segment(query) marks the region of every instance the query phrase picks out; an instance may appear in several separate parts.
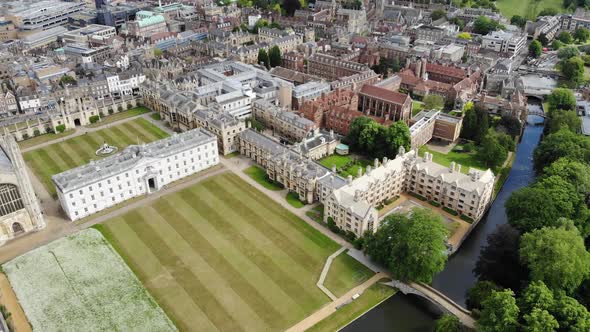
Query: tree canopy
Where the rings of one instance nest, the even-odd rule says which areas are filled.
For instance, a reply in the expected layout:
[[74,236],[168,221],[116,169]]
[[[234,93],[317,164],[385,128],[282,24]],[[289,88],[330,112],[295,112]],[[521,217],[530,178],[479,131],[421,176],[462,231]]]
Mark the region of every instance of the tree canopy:
[[590,30],[589,30],[586,28],[582,27],[578,27],[574,32],[573,36],[576,41],[580,43],[585,43],[590,37]]
[[463,328],[462,324],[456,316],[448,314],[444,314],[436,321],[435,326],[434,332],[462,332]]
[[281,65],[282,61],[281,52],[278,46],[274,45],[275,46],[271,47],[268,54],[270,67],[276,67]]
[[533,40],[529,46],[529,56],[536,58],[540,57],[542,53],[542,46],[541,42],[537,40]]
[[265,49],[261,48],[258,53],[258,63],[263,65],[267,68],[270,68],[270,62],[268,54]]
[[431,282],[434,275],[443,269],[447,259],[445,242],[448,232],[440,215],[426,209],[415,208],[411,214],[391,214],[385,217],[377,231],[366,235],[365,242],[365,252],[375,261],[388,267],[395,279],[406,281]]
[[584,62],[581,57],[577,56],[570,58],[566,60],[561,61],[561,72],[571,81],[577,83],[581,82],[584,78]]
[[520,253],[522,261],[529,267],[532,279],[543,281],[550,289],[557,290],[562,290],[568,293],[572,293],[590,274],[590,254],[586,250],[583,239],[571,222],[568,222],[559,227],[546,227],[532,231],[522,236],[520,247]]
[[411,136],[407,125],[402,121],[395,122],[388,127],[381,125],[371,118],[365,117],[359,117],[354,119],[349,128],[349,133],[345,140],[352,150],[356,152],[372,158],[381,158],[385,156],[389,158],[394,158],[402,145],[408,151],[410,148]]
[[473,140],[479,144],[487,133],[489,128],[489,117],[487,111],[479,108],[475,108],[472,103],[468,108],[467,103],[463,110],[465,115],[463,120],[463,124],[461,133],[461,137],[469,140]]
[[550,112],[546,118],[546,124],[544,130],[544,134],[551,134],[556,132],[563,128],[565,128],[573,132],[577,132],[581,129],[582,121],[575,111],[563,110],[555,110]]
[[576,47],[570,46],[566,47],[561,47],[558,52],[558,58],[562,60],[570,59],[571,58],[579,55],[580,54],[579,50]]
[[574,42],[572,35],[567,31],[563,31],[558,35],[557,39],[564,43],[565,44],[570,44]]
[[497,21],[485,16],[479,16],[474,22],[473,31],[476,33],[480,34],[485,35],[493,31],[500,30],[504,29],[505,27]]
[[435,21],[441,18],[446,17],[446,11],[439,9],[432,11],[431,15],[431,19],[434,21]]
[[433,94],[430,94],[423,98],[424,105],[424,109],[431,110],[435,109],[436,110],[441,110],[443,109],[445,104],[445,100],[442,96]]
[[559,159],[564,157],[573,161],[590,162],[590,138],[581,135],[577,135],[564,127],[556,132],[545,137],[538,146],[534,153],[534,167],[537,172],[541,173],[544,168]]
[[515,332],[518,327],[519,310],[514,297],[514,293],[510,290],[504,290],[500,291],[493,291],[491,295],[484,301],[480,317],[477,321],[478,332],[496,332],[500,331],[507,332]]
[[465,40],[471,40],[472,38],[471,34],[467,32],[462,32],[457,35],[457,38]]
[[521,27],[521,28],[525,26],[527,21],[527,19],[519,15],[513,15],[510,20],[510,23],[517,26]]
[[576,105],[576,99],[573,93],[570,89],[564,88],[556,88],[547,96],[547,100],[550,110],[574,110]]
[[477,310],[478,312],[482,309],[484,301],[491,295],[493,291],[498,291],[503,289],[491,281],[479,280],[475,285],[468,290],[466,301],[466,307],[470,310]]
[[525,322],[524,327],[524,331],[529,332],[553,332],[560,326],[554,316],[550,314],[547,310],[543,310],[538,308],[534,308],[530,314],[525,314],[523,318]]

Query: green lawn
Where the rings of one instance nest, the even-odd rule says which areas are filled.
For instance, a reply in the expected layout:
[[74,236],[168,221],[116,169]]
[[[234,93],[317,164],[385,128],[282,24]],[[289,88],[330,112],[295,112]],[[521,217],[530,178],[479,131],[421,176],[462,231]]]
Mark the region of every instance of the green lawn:
[[[374,272],[349,255],[348,255],[346,251],[336,257],[333,261],[328,272],[324,285],[326,287],[335,295],[339,297],[345,294],[345,293],[373,276]],[[353,274],[348,274],[348,278],[344,280],[342,279],[341,275],[347,273],[347,271],[353,271]]]
[[124,119],[132,117],[151,112],[151,110],[143,106],[139,106],[131,109],[102,117],[100,121],[93,124],[86,126],[91,128],[98,127],[114,122]]
[[470,167],[486,171],[487,167],[477,159],[475,153],[473,152],[468,153],[452,151],[446,154],[431,150],[425,145],[419,149],[419,155],[423,156],[425,152],[429,152],[433,154],[433,161],[444,166],[450,166],[450,163],[454,161],[457,164],[462,165],[461,172],[467,174]]
[[305,203],[300,200],[298,194],[293,192],[289,192],[286,196],[285,198],[290,205],[296,208],[300,208],[306,205],[305,204]]
[[318,162],[322,165],[330,169],[335,165],[338,171],[338,174],[344,177],[351,175],[354,177],[357,177],[359,168],[362,168],[364,173],[367,166],[372,164],[368,160],[364,159],[357,159],[351,166],[345,167],[349,162],[353,161],[353,157],[349,155],[342,156],[335,154],[321,159]]
[[236,151],[237,152],[233,152],[224,156],[224,158],[229,159],[233,158],[240,155],[240,152]]
[[252,166],[244,170],[246,174],[265,188],[274,191],[279,191],[283,189],[283,188],[280,184],[272,182],[268,177],[265,170],[257,166]]
[[59,134],[51,133],[45,134],[31,138],[18,142],[20,148],[23,149],[29,148],[40,144],[59,139],[69,136],[75,132],[73,129],[71,129]]
[[[330,300],[315,286],[327,257],[340,248],[337,244],[291,213],[234,174],[224,173],[207,179],[189,188],[163,197],[146,206],[108,221],[102,225],[101,230],[181,331],[195,330],[208,331],[282,331],[314,312]],[[354,271],[345,269],[334,287],[343,287]]]
[[324,206],[323,204],[319,204],[306,212],[306,215],[312,219],[313,220],[319,223],[323,223]]
[[[359,298],[339,309],[334,313],[307,330],[305,332],[330,332],[337,331],[381,302],[385,300],[394,294],[395,290],[391,287],[376,283],[367,289]],[[386,280],[382,280],[379,282],[386,282]]]
[[560,12],[567,12],[567,10],[562,7],[563,1],[561,0],[524,0],[520,1],[510,0],[496,0],[496,6],[500,11],[500,12],[509,19],[515,15],[519,15],[528,19],[534,19],[539,12],[547,8],[553,8]]
[[94,152],[105,142],[118,147],[120,151],[129,145],[144,142],[149,142],[161,139],[169,135],[143,118],[139,118],[114,126],[68,139],[62,142],[55,143],[47,146],[24,153],[24,159],[47,189],[49,193],[55,196],[55,188],[51,180],[51,176],[87,163],[93,159],[101,159]]
[[150,115],[151,118],[155,120],[159,120],[157,121],[161,120],[161,115],[158,113],[154,113]]
[[419,112],[423,110],[424,103],[419,101],[413,100],[412,105],[412,117],[419,113]]

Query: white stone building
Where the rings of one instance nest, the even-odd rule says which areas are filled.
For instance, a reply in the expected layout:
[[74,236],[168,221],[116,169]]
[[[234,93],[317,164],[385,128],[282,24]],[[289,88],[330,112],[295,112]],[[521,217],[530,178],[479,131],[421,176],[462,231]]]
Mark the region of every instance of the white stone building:
[[46,225],[42,215],[41,208],[35,194],[23,159],[19,148],[13,136],[9,135],[0,138],[0,244],[8,240],[28,232],[41,229]]
[[526,45],[527,36],[519,32],[513,32],[500,30],[498,31],[494,31],[482,37],[482,49],[486,49],[501,53],[507,54],[511,56],[514,56],[521,52]]
[[205,130],[200,128],[192,130],[141,146],[133,145],[116,154],[67,171],[53,176],[52,180],[56,187],[60,203],[67,216],[73,221],[87,216],[125,201],[131,198],[152,193],[170,183],[218,164],[217,141],[216,136]]
[[107,75],[107,81],[109,92],[115,96],[126,95],[131,95],[134,91],[139,93],[140,84],[144,82],[146,78],[144,74],[139,72],[134,72],[129,71],[111,75]]

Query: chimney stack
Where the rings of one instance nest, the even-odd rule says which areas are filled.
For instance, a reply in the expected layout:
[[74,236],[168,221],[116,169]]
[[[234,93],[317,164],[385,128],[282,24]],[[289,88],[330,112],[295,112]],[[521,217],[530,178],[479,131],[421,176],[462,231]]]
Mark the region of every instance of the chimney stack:
[[455,170],[455,163],[453,160],[450,164],[449,169],[452,174]]
[[379,162],[378,158],[375,158],[374,161],[374,167],[375,169],[378,168],[379,164]]

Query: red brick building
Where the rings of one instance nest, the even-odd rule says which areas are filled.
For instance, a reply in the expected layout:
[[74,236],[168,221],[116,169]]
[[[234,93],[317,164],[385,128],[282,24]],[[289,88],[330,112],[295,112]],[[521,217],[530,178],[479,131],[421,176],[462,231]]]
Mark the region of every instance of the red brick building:
[[412,100],[408,95],[395,91],[372,85],[364,85],[359,92],[359,96],[358,111],[365,115],[384,119],[384,121],[403,121],[407,123],[411,117],[412,105]]

